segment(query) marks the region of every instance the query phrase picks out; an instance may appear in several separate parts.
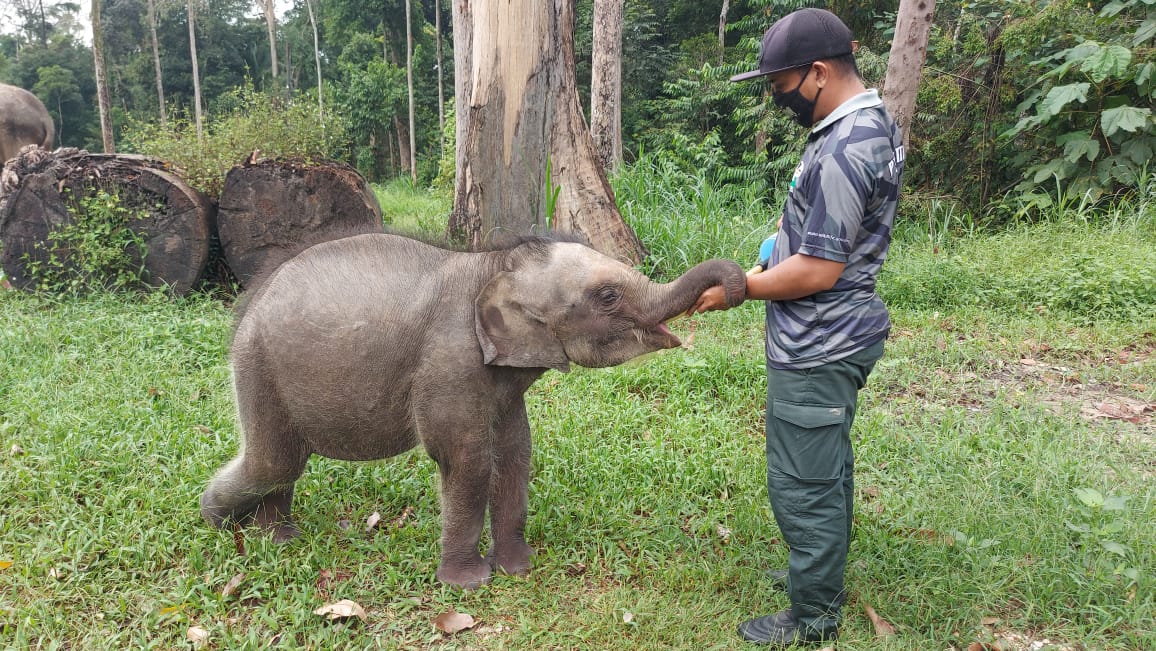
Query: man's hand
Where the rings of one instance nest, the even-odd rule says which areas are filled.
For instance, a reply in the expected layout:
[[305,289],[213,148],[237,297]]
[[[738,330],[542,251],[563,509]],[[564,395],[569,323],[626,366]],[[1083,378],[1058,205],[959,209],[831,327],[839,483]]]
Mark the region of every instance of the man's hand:
[[697,313],[716,310],[724,310],[728,308],[726,297],[724,289],[720,284],[706,289],[700,296],[695,303],[686,313],[687,316],[692,316]]

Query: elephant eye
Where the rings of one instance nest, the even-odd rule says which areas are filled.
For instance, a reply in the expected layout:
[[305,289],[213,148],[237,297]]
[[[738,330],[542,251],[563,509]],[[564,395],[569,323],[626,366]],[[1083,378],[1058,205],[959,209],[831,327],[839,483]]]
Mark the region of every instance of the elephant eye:
[[622,294],[619,288],[612,286],[603,286],[596,290],[595,295],[596,300],[599,305],[606,308],[610,308],[616,306],[621,299]]

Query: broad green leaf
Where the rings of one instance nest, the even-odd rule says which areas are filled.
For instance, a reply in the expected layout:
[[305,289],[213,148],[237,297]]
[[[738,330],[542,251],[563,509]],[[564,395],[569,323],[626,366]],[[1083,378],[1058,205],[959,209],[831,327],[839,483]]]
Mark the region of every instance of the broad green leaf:
[[1063,135],[1057,139],[1057,143],[1064,146],[1064,159],[1075,164],[1085,157],[1088,161],[1095,161],[1100,152],[1100,143],[1091,137],[1087,131],[1081,131]]
[[1037,184],[1041,183],[1054,177],[1061,181],[1068,177],[1068,168],[1063,159],[1055,159],[1035,168],[1034,167],[1033,182]]
[[1088,82],[1053,87],[1038,105],[1037,110],[1038,115],[1044,117],[1051,117],[1057,115],[1070,103],[1074,101],[1082,104],[1087,101],[1087,94],[1091,86]]
[[1132,46],[1137,47],[1151,39],[1156,35],[1156,18],[1149,18],[1141,23],[1134,36]]
[[1110,137],[1120,130],[1132,133],[1142,129],[1146,126],[1152,113],[1150,108],[1143,108],[1128,106],[1117,107],[1119,108],[1105,109],[1101,115],[1101,125],[1106,135]]
[[1149,62],[1138,69],[1134,82],[1138,87],[1142,88],[1152,80],[1154,71],[1156,73],[1156,63]]
[[1126,8],[1126,4],[1118,0],[1114,0],[1103,7],[1099,15],[1105,18],[1110,17],[1114,17]]
[[1137,166],[1144,165],[1156,157],[1156,137],[1151,136],[1149,137],[1138,137],[1128,138],[1121,146],[1119,151],[1122,156]]
[[1101,545],[1105,550],[1123,557],[1127,557],[1127,551],[1125,547],[1119,543],[1109,540],[1101,540]]
[[1084,504],[1089,507],[1099,507],[1103,506],[1105,499],[1102,494],[1094,489],[1085,487],[1074,489],[1075,496]]
[[1079,524],[1075,524],[1070,521],[1065,520],[1065,524],[1069,530],[1078,533],[1084,533],[1082,534],[1090,533],[1091,529],[1088,525]]
[[1099,48],[1084,60],[1081,66],[1081,70],[1089,75],[1097,83],[1101,83],[1109,77],[1115,78],[1124,76],[1131,61],[1132,53],[1130,49],[1117,45],[1110,45]]
[[1127,496],[1110,496],[1105,499],[1104,505],[1104,509],[1108,511],[1118,511],[1125,510],[1129,499]]

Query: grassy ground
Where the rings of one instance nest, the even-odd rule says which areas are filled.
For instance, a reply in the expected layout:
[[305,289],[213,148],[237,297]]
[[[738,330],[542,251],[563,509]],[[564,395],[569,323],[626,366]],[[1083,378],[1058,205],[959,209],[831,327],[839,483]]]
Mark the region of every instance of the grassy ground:
[[[762,307],[754,304],[672,325],[693,344],[610,369],[550,372],[527,394],[535,441],[528,538],[539,553],[528,577],[501,577],[476,592],[461,593],[435,584],[439,528],[434,465],[420,451],[365,465],[314,458],[298,486],[296,510],[305,535],[284,547],[249,534],[241,542],[200,522],[196,501],[208,478],[236,449],[227,355],[229,309],[211,299],[108,296],[58,300],[0,291],[0,648],[80,649],[189,648],[189,631],[207,633],[206,648],[424,649],[738,649],[737,622],[787,606],[762,574],[787,558],[766,501],[762,432]],[[838,649],[965,649],[974,642],[1001,643],[1006,650],[1033,648],[1127,650],[1156,649],[1153,532],[1156,524],[1156,315],[1129,302],[1147,283],[1112,285],[1107,307],[1080,310],[1049,302],[1036,279],[1078,262],[1071,241],[1087,252],[1132,243],[1141,259],[1156,246],[1150,225],[1124,229],[1047,225],[999,236],[969,238],[944,255],[958,269],[1004,268],[1000,281],[964,284],[921,307],[914,296],[942,278],[944,260],[917,236],[898,241],[886,285],[896,325],[886,354],[864,390],[857,428],[857,528],[847,575],[852,592]],[[344,598],[364,606],[367,619],[327,622],[312,610]],[[432,622],[451,608],[479,620],[475,628],[447,637]],[[1052,264],[1018,272],[998,250],[1033,250]],[[391,212],[406,220],[431,208],[401,200]],[[897,629],[893,636],[879,637],[866,606]],[[366,521],[376,512],[381,522],[367,532]]]

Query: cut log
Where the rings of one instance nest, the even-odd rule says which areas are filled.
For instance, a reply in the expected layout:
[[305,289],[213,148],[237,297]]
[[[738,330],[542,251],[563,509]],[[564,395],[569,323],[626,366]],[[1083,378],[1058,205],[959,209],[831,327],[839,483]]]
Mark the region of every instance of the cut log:
[[0,192],[0,240],[3,244],[0,263],[14,288],[34,289],[38,280],[31,271],[54,256],[67,266],[70,250],[53,236],[62,228],[76,222],[72,211],[81,210],[85,199],[102,190],[118,198],[120,206],[130,211],[127,227],[141,237],[145,249],[128,251],[135,265],[141,265],[141,280],[147,288],[165,288],[176,296],[186,294],[200,278],[208,257],[214,207],[210,200],[170,172],[164,162],[133,155],[93,154],[78,149],[60,149],[53,152],[28,147],[3,170],[3,188]]
[[223,255],[239,282],[245,285],[308,246],[325,241],[358,234],[384,231],[381,210],[374,194],[362,176],[352,167],[335,161],[309,162],[299,159],[265,159],[248,161],[231,169],[227,175],[219,201],[217,228]]

